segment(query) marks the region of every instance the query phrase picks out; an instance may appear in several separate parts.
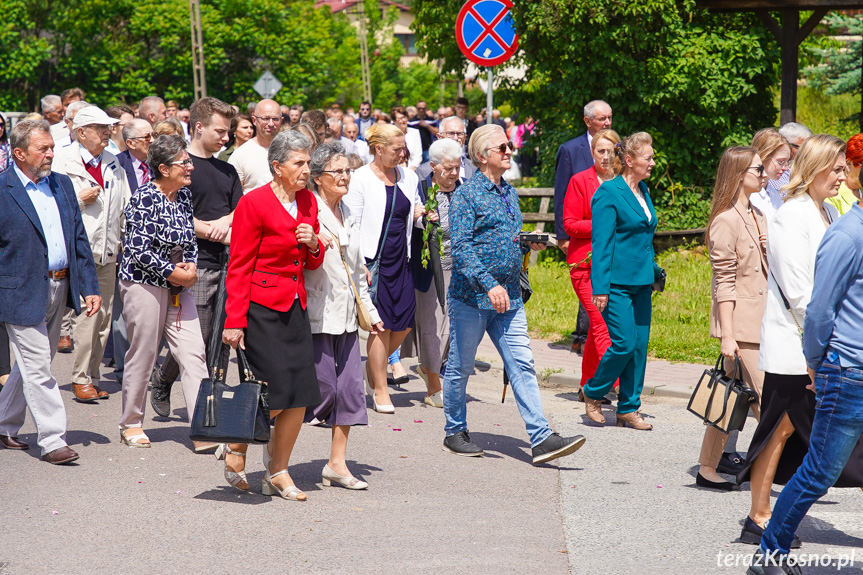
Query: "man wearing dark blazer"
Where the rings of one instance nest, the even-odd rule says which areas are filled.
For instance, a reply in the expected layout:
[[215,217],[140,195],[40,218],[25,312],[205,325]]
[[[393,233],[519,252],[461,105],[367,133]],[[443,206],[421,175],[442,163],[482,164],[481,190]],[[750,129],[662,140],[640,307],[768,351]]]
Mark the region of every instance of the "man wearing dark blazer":
[[[134,194],[136,190],[150,179],[151,175],[146,163],[149,147],[153,139],[152,127],[148,121],[136,118],[126,123],[121,134],[128,148],[116,156],[120,165],[125,171],[130,191]],[[125,356],[129,346],[126,324],[122,311],[123,303],[119,288],[119,281],[115,286],[115,290],[112,307],[112,318],[113,356],[115,367],[114,374],[118,382],[122,383],[124,372]]]
[[29,445],[16,439],[29,408],[34,420],[43,460],[53,464],[66,464],[78,459],[78,455],[65,443],[66,415],[58,384],[51,372],[51,361],[57,347],[63,315],[67,305],[80,315],[82,297],[88,318],[98,312],[101,306],[94,260],[72,183],[69,177],[51,172],[54,142],[47,122],[22,121],[16,125],[10,136],[14,166],[0,175],[0,321],[4,325],[14,348],[16,363],[0,395],[0,445],[8,449],[28,449]]
[[[594,165],[591,149],[591,140],[599,130],[611,128],[612,122],[612,111],[610,106],[602,100],[593,100],[584,107],[584,121],[588,130],[583,134],[562,144],[558,150],[555,165],[554,205],[555,219],[555,232],[558,246],[566,255],[570,239],[563,226],[563,211],[566,192],[572,176]],[[589,323],[586,313],[579,308],[576,329],[574,335],[573,349],[580,353],[586,340]]]
[[149,169],[146,164],[146,160],[150,144],[153,138],[152,128],[147,120],[133,119],[126,124],[123,129],[123,136],[127,149],[116,156],[126,174],[129,188],[132,193],[150,179]]

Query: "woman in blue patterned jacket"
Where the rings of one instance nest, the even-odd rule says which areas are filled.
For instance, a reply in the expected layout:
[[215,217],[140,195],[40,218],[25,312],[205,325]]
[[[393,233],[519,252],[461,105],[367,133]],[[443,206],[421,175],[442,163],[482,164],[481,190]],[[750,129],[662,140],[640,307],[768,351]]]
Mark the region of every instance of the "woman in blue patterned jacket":
[[[120,442],[133,447],[150,447],[150,441],[142,430],[147,388],[162,337],[166,340],[172,354],[178,361],[187,410],[190,416],[194,408],[201,380],[208,377],[203,340],[194,299],[189,290],[197,281],[197,243],[194,230],[190,184],[190,174],[194,168],[187,152],[185,138],[174,135],[159,136],[150,146],[146,162],[154,178],[136,190],[125,210],[126,226],[119,277],[129,341],[122,388],[122,412],[120,424]],[[195,452],[216,449],[216,444],[195,442]]]

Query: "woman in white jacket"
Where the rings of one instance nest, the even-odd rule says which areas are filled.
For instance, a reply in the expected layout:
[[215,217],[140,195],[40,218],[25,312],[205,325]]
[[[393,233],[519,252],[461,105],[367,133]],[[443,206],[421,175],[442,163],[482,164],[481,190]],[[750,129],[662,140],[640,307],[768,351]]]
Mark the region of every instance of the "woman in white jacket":
[[[767,237],[768,289],[766,308],[762,323],[759,368],[765,373],[761,403],[761,418],[754,434],[743,471],[738,475],[738,482],[751,481],[751,507],[741,534],[741,543],[758,544],[770,514],[770,491],[773,483],[784,485],[794,473],[807,452],[815,406],[815,399],[802,348],[802,333],[806,309],[812,293],[816,252],[827,227],[840,216],[834,207],[823,200],[835,196],[845,178],[845,143],[832,135],[816,135],[806,140],[796,156],[791,172],[785,201],[769,224]],[[800,547],[800,541],[795,538],[793,547]]]
[[375,411],[392,414],[396,411],[390,399],[386,381],[387,358],[399,347],[413,324],[416,305],[412,276],[408,265],[413,226],[424,213],[424,206],[418,192],[418,178],[413,171],[399,167],[404,155],[405,137],[399,128],[390,124],[375,124],[367,130],[365,136],[374,159],[371,163],[356,170],[351,179],[348,193],[344,201],[358,223],[361,235],[360,245],[367,267],[378,272],[370,274],[372,298],[385,327],[379,334],[370,334],[367,346],[368,357],[367,372]]
[[347,194],[351,175],[344,147],[339,141],[318,145],[310,159],[311,175],[317,187],[318,215],[322,236],[328,236],[330,248],[325,253],[323,264],[317,269],[304,271],[308,313],[312,334],[317,375],[322,401],[318,406],[307,408],[305,420],[312,423],[325,422],[331,426],[332,440],[330,457],[322,472],[323,485],[339,484],[349,489],[365,489],[368,484],[353,477],[346,465],[346,450],[349,431],[352,425],[366,425],[368,421],[364,394],[355,291],[371,315],[372,334],[378,334],[384,326],[368,294],[363,257],[361,253],[359,223],[341,200]]

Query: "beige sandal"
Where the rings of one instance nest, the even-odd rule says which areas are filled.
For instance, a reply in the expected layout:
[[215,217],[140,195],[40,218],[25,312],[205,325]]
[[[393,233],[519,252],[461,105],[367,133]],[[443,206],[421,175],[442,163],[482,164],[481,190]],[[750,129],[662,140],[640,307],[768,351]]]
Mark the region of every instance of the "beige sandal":
[[[224,473],[225,478],[230,485],[238,490],[246,492],[250,490],[250,487],[244,470],[237,472],[232,471],[227,468],[227,461]],[[227,454],[235,455],[241,457],[245,462],[246,453],[237,452],[231,449],[224,443],[225,457],[227,460]]]
[[[137,448],[150,448],[151,444],[148,437],[142,432],[127,437],[123,428],[120,429],[120,441],[127,446]],[[146,439],[146,443],[142,441]]]

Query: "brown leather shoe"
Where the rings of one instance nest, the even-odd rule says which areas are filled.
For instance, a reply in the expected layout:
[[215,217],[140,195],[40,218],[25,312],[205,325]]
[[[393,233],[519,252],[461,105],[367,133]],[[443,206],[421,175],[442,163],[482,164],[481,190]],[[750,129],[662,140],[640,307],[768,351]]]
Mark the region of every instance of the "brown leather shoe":
[[618,427],[625,427],[628,425],[637,430],[652,430],[653,426],[650,424],[646,423],[640,413],[636,411],[621,415],[622,414],[617,414],[616,418]]
[[94,388],[97,393],[97,399],[109,399],[109,393],[98,386],[96,385],[91,386]]
[[602,400],[596,400],[592,399],[584,394],[584,401],[587,415],[589,419],[595,423],[604,425],[606,421],[601,409],[602,404]]
[[78,459],[79,455],[67,446],[63,447],[50,452],[42,456],[42,460],[50,463],[54,465],[61,465],[70,463]]
[[58,342],[57,352],[62,353],[71,353],[73,350],[73,344],[72,340],[70,336],[61,336]]
[[96,388],[88,383],[86,384],[73,384],[74,399],[80,402],[94,402],[98,397],[98,393]]
[[0,435],[0,445],[3,445],[5,448],[15,450],[25,450],[29,449],[29,445],[21,441],[16,437]]

